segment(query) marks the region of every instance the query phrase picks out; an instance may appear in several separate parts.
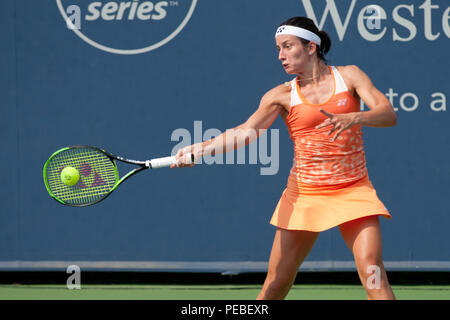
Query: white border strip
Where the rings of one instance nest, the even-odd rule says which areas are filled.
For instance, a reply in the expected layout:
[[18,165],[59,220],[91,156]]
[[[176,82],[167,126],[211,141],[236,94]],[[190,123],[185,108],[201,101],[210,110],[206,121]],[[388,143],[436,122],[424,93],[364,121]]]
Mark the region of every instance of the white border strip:
[[[0,271],[55,271],[66,270],[69,265],[78,265],[82,271],[139,271],[182,272],[217,272],[235,274],[253,272],[267,272],[267,262],[253,261],[248,261],[230,262],[224,261],[204,262],[164,261],[0,261]],[[384,265],[388,271],[450,271],[450,261],[385,261]],[[353,261],[305,261],[299,270],[311,272],[318,271],[355,271],[356,267]]]

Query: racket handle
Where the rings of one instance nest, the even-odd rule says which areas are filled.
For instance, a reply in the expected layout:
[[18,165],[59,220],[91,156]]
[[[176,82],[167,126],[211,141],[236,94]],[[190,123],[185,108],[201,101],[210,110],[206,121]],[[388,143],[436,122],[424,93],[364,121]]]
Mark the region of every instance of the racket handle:
[[[146,164],[149,167],[153,169],[168,167],[177,162],[175,156],[169,156],[171,157],[155,158],[157,159],[148,160]],[[194,158],[192,153],[191,156],[191,162],[189,163],[193,163],[194,162]]]

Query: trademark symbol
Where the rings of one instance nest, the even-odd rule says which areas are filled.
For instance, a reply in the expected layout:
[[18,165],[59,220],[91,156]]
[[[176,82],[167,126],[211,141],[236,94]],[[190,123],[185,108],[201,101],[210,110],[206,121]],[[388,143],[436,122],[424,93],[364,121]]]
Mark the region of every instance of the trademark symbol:
[[178,7],[179,4],[178,1],[170,1],[169,3],[171,7]]

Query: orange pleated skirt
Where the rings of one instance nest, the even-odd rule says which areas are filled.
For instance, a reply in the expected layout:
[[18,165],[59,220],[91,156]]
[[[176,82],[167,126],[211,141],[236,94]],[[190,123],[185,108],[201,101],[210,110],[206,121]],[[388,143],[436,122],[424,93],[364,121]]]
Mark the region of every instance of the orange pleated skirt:
[[273,225],[283,229],[294,230],[301,230],[319,232],[327,230],[344,223],[367,216],[379,215],[390,219],[391,215],[378,197],[376,192],[367,174],[364,178],[353,182],[336,185],[323,186],[307,185],[300,183],[291,174],[288,179],[287,186],[280,199],[270,222]]

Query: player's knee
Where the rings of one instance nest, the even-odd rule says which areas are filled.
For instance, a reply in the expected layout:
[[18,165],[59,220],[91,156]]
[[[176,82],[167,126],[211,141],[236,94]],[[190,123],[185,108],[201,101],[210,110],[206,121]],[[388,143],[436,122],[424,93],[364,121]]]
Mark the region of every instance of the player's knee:
[[290,288],[293,282],[293,279],[284,275],[271,275],[269,274],[266,279],[265,285],[265,289],[268,295],[271,296],[275,296],[284,295]]
[[382,260],[380,252],[374,251],[369,250],[359,255],[355,258],[358,268],[367,271],[367,269],[371,269],[377,266],[377,267],[382,268]]
[[363,257],[358,257],[356,261],[357,268],[361,278],[366,282],[370,278],[376,277],[381,278],[384,273],[384,268],[383,263],[381,258],[378,254],[374,253],[365,253]]
[[385,272],[383,264],[381,259],[376,255],[368,255],[361,259],[357,262],[358,268],[358,272],[365,287],[370,289],[374,288],[379,289],[383,284],[386,281],[385,276]]

